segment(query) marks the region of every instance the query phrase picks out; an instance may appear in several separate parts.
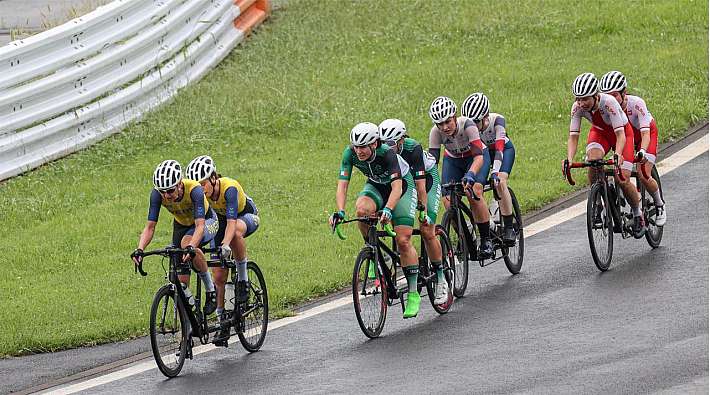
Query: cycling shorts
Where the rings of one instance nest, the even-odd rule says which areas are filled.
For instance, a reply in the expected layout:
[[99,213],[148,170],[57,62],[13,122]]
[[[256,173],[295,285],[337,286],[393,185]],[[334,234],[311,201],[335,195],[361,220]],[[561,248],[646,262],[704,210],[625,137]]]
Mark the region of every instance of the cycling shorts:
[[[589,132],[586,150],[587,154],[593,148],[601,149],[604,153],[605,156],[609,151],[614,149],[616,144],[616,137],[615,133],[606,132],[594,126],[592,126]],[[624,162],[621,166],[622,169],[630,171],[633,166],[634,148],[632,143],[634,134],[631,124],[627,123],[624,129],[626,140],[622,154],[624,158]]]
[[[454,181],[461,181],[466,173],[468,172],[473,162],[474,157],[456,158],[445,156],[442,165],[442,183],[448,183]],[[484,185],[486,184],[491,163],[491,158],[485,150],[483,156],[484,162],[479,171],[475,176],[475,182]],[[444,196],[449,195],[448,191],[443,191]]]
[[[403,192],[401,197],[392,213],[392,222],[394,226],[403,225],[413,227],[417,203],[417,195],[412,176],[409,172],[403,179]],[[372,183],[369,179],[365,184],[362,191],[357,196],[366,196],[370,198],[375,202],[376,210],[383,210],[391,192],[391,186],[387,184]]]
[[[246,231],[243,238],[246,238],[257,230],[259,226],[260,220],[258,216],[258,210],[251,198],[247,198],[244,208],[237,216],[236,220],[244,222],[246,226]],[[227,217],[217,214],[219,224],[219,228],[214,240],[216,245],[221,245],[225,234],[227,223]]]
[[[500,168],[500,172],[504,172],[510,175],[514,164],[515,158],[515,148],[512,141],[508,140],[504,147],[503,156],[503,160]],[[495,150],[491,150],[489,146],[489,151],[491,163],[492,165],[495,154]]]
[[427,209],[427,214],[432,222],[432,224],[436,223],[440,202],[441,194],[441,183],[438,171],[436,166],[426,173]]
[[[200,246],[202,246],[213,240],[218,231],[219,225],[217,221],[216,213],[210,208],[206,214],[204,231]],[[195,230],[195,224],[188,226],[183,225],[174,220],[173,223],[173,228],[172,245],[177,246],[181,246],[181,242],[184,237],[193,235]],[[214,246],[212,242],[210,246]]]

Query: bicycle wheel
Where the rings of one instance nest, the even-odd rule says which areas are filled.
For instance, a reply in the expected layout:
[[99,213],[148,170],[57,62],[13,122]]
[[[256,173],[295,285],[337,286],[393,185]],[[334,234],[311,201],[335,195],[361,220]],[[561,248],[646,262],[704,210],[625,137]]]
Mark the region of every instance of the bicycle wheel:
[[380,269],[376,267],[375,274],[375,278],[370,278],[368,272],[371,265],[376,265],[376,260],[370,248],[366,246],[357,256],[355,263],[352,281],[352,290],[354,307],[359,326],[365,335],[370,338],[375,338],[379,336],[384,326],[387,310],[387,303],[386,284]]
[[449,241],[444,229],[441,225],[436,225],[436,233],[440,241],[442,253],[442,267],[444,274],[445,281],[447,282],[448,293],[446,302],[439,304],[435,304],[435,291],[438,284],[436,273],[430,265],[430,260],[426,260],[429,265],[429,271],[433,276],[430,281],[427,281],[427,291],[431,305],[437,313],[444,314],[448,312],[452,305],[454,300],[453,289],[453,273],[454,255]]
[[154,298],[150,313],[150,338],[152,351],[158,367],[161,372],[169,378],[177,376],[181,370],[185,360],[190,339],[189,326],[182,304],[177,299],[171,283],[160,288]]
[[[658,226],[655,224],[656,208],[654,201],[649,195],[643,186],[641,189],[641,199],[643,206],[643,210],[647,225],[647,229],[645,237],[649,245],[653,248],[657,248],[661,242],[663,234],[663,226]],[[654,164],[652,168],[651,177],[657,182],[662,199],[664,198],[661,183],[660,177]]]
[[264,342],[267,333],[268,319],[268,296],[266,284],[262,272],[255,262],[249,261],[247,264],[247,269],[249,282],[248,291],[248,299],[242,306],[241,315],[239,319],[240,325],[238,326],[240,329],[237,334],[241,344],[247,351],[252,352],[258,351]]
[[588,237],[591,253],[595,264],[600,271],[606,271],[610,266],[613,249],[613,221],[611,215],[611,210],[608,204],[607,198],[603,189],[605,184],[599,183],[595,183],[590,189],[587,205],[587,223]]
[[[524,254],[524,243],[523,226],[521,212],[517,199],[512,189],[508,187],[513,208],[513,227],[516,233],[516,244],[512,247],[503,247],[502,250],[505,264],[510,273],[514,275],[519,273],[523,264]],[[501,217],[501,224],[502,222],[502,215]]]
[[454,274],[453,294],[457,297],[462,297],[467,289],[469,266],[468,268],[469,249],[464,232],[462,230],[462,226],[466,226],[465,223],[459,226],[455,212],[451,210],[447,210],[442,221],[442,225],[447,236],[453,252],[453,263],[452,267]]

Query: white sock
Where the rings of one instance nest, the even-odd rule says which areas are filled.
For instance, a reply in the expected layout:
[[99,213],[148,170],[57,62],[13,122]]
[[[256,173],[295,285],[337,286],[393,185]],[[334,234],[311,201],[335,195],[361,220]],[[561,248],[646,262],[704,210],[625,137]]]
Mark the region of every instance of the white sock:
[[632,207],[633,216],[636,217],[642,216],[641,215],[641,210],[640,206],[636,206],[638,207]]
[[205,286],[206,290],[206,292],[214,292],[215,290],[214,284],[213,284],[210,272],[206,271],[207,272],[199,272],[198,275],[199,277],[203,282]]
[[660,207],[664,206],[664,201],[663,201],[660,193],[660,189],[659,189],[653,193],[652,194],[653,199],[656,206]]

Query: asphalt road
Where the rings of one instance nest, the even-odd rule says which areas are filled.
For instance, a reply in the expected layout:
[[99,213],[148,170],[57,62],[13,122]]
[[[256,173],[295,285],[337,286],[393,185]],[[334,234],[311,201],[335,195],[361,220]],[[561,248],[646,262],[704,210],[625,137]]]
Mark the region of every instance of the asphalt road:
[[269,332],[262,350],[248,355],[238,344],[197,356],[186,363],[180,376],[167,381],[156,368],[86,390],[90,393],[153,393],[175,391],[191,393],[365,393],[369,392],[458,393],[708,393],[708,152],[662,177],[669,215],[661,248],[653,250],[643,240],[615,240],[614,259],[610,271],[601,274],[591,262],[583,215],[526,239],[526,261],[520,275],[510,276],[502,263],[483,268],[473,267],[466,297],[457,301],[451,312],[440,317],[425,303],[418,318],[404,321],[398,305],[390,309],[382,338],[370,341],[361,333],[350,304]]

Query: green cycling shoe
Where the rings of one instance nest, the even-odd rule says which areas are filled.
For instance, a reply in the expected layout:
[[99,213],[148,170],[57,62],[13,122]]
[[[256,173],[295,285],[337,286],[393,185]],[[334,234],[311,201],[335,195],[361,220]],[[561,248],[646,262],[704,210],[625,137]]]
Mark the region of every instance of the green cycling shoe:
[[406,319],[416,317],[419,311],[420,307],[421,298],[418,292],[409,292],[407,298],[406,309],[405,307],[403,318]]

